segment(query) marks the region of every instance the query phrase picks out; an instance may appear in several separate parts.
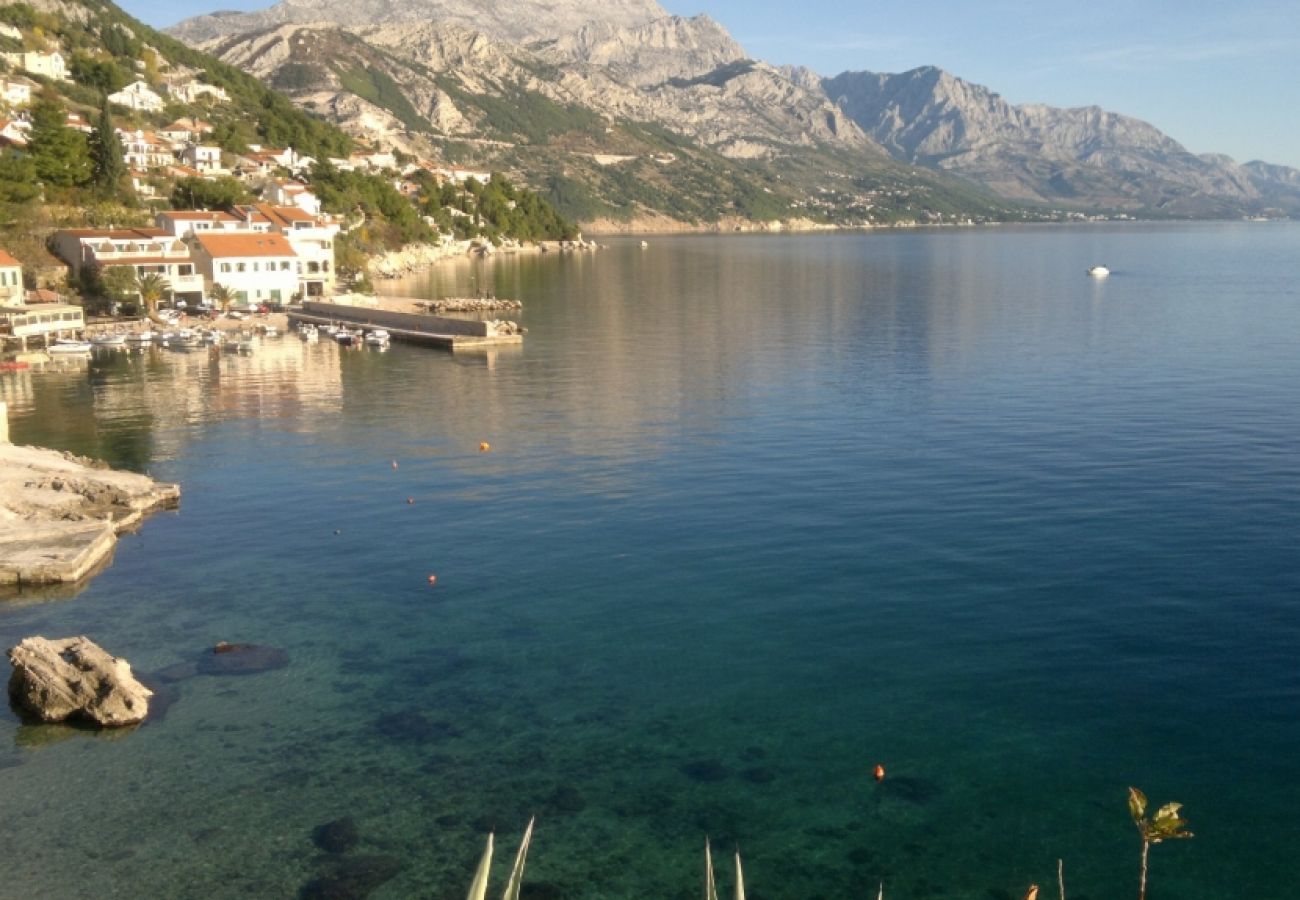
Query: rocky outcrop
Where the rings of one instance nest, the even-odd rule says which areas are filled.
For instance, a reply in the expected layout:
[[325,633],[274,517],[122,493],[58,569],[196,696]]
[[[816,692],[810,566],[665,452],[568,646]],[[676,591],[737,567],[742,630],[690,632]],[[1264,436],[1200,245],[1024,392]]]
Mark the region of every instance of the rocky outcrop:
[[153,510],[178,504],[179,487],[156,482],[146,476],[113,470],[92,461],[51,450],[0,444],[0,585],[34,585],[76,581],[84,577],[111,554],[118,535],[137,526]]
[[85,636],[51,640],[41,637],[29,637],[8,652],[13,671],[9,684],[9,693],[14,704],[25,714],[44,722],[60,722],[75,717],[107,728],[138,724],[147,716],[152,692],[135,678],[127,661],[112,656]]
[[458,24],[516,43],[544,40],[574,31],[595,20],[627,27],[663,17],[667,14],[654,0],[602,0],[597,4],[574,0],[283,0],[267,9],[254,12],[223,11],[188,19],[167,30],[192,44],[225,35],[248,33],[288,23],[330,22],[348,26],[366,26],[378,24],[406,24],[438,21]]

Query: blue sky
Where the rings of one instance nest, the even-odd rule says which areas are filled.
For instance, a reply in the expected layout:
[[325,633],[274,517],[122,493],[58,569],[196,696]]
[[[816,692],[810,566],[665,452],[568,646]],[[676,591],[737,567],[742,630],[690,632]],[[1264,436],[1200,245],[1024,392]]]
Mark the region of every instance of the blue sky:
[[[668,11],[682,15],[706,13],[722,23],[753,56],[777,64],[801,64],[829,76],[848,69],[893,72],[934,64],[970,81],[986,85],[1014,103],[1040,102],[1060,106],[1097,105],[1151,122],[1194,152],[1222,152],[1242,161],[1258,158],[1300,168],[1300,0],[1240,0],[1228,3],[1156,0],[993,0],[983,3],[956,0],[832,2],[828,0],[659,0]],[[183,7],[160,0],[133,0],[121,4],[130,12],[157,26],[216,8],[261,8],[271,0],[220,0]]]

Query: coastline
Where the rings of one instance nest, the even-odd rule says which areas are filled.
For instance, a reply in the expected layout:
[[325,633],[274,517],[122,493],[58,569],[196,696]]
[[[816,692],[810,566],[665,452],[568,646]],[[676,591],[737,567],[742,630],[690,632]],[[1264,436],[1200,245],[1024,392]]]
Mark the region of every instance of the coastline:
[[8,589],[78,582],[99,570],[113,553],[119,535],[134,530],[153,511],[178,506],[181,491],[178,485],[157,482],[147,476],[110,469],[95,461],[54,450],[0,443],[0,586]]

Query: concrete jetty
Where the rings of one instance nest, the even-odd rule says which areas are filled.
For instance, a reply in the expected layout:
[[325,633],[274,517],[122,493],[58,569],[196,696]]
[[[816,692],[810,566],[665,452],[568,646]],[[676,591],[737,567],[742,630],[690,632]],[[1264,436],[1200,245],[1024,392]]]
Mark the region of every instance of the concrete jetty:
[[392,339],[456,350],[477,350],[522,343],[522,335],[518,333],[501,333],[498,323],[392,310],[365,306],[315,301],[303,302],[301,310],[292,310],[288,314],[290,324],[305,323],[324,325],[331,324],[383,329],[389,332]]
[[177,506],[181,490],[175,485],[159,483],[143,475],[112,470],[94,462],[52,450],[0,443],[0,586],[18,587],[75,582],[97,571],[111,556],[119,534],[134,529],[152,510]]

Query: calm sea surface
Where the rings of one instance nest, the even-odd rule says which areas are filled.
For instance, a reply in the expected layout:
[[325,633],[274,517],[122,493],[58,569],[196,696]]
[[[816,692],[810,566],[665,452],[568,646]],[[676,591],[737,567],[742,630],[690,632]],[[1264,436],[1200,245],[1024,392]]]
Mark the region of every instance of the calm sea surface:
[[[184,504],[121,542],[113,565],[79,595],[25,596],[0,603],[0,640],[87,634],[146,673],[195,659],[220,639],[286,649],[289,666],[241,678],[200,675],[175,682],[165,717],[132,732],[101,735],[0,719],[0,898],[347,897],[403,898],[463,898],[488,830],[499,838],[495,895],[528,817],[538,816],[524,896],[535,898],[696,898],[705,836],[713,838],[723,888],[738,844],[751,900],[885,897],[1020,900],[1031,881],[1051,886],[1062,858],[1070,900],[1136,897],[1140,845],[1125,806],[1128,785],[1183,804],[1196,838],[1151,850],[1152,900],[1296,897],[1300,877],[1300,225],[1240,224],[947,231],[780,238],[701,237],[619,241],[600,253],[453,264],[398,287],[419,297],[487,289],[524,300],[525,346],[462,356],[398,345],[385,354],[281,340],[244,359],[157,351],[0,376],[15,440],[88,453],[183,484]],[[355,821],[360,843],[337,859],[313,846],[313,828],[346,815]],[[330,873],[348,880],[352,894],[304,888]],[[1102,282],[1083,274],[1101,261],[1115,272]]]

